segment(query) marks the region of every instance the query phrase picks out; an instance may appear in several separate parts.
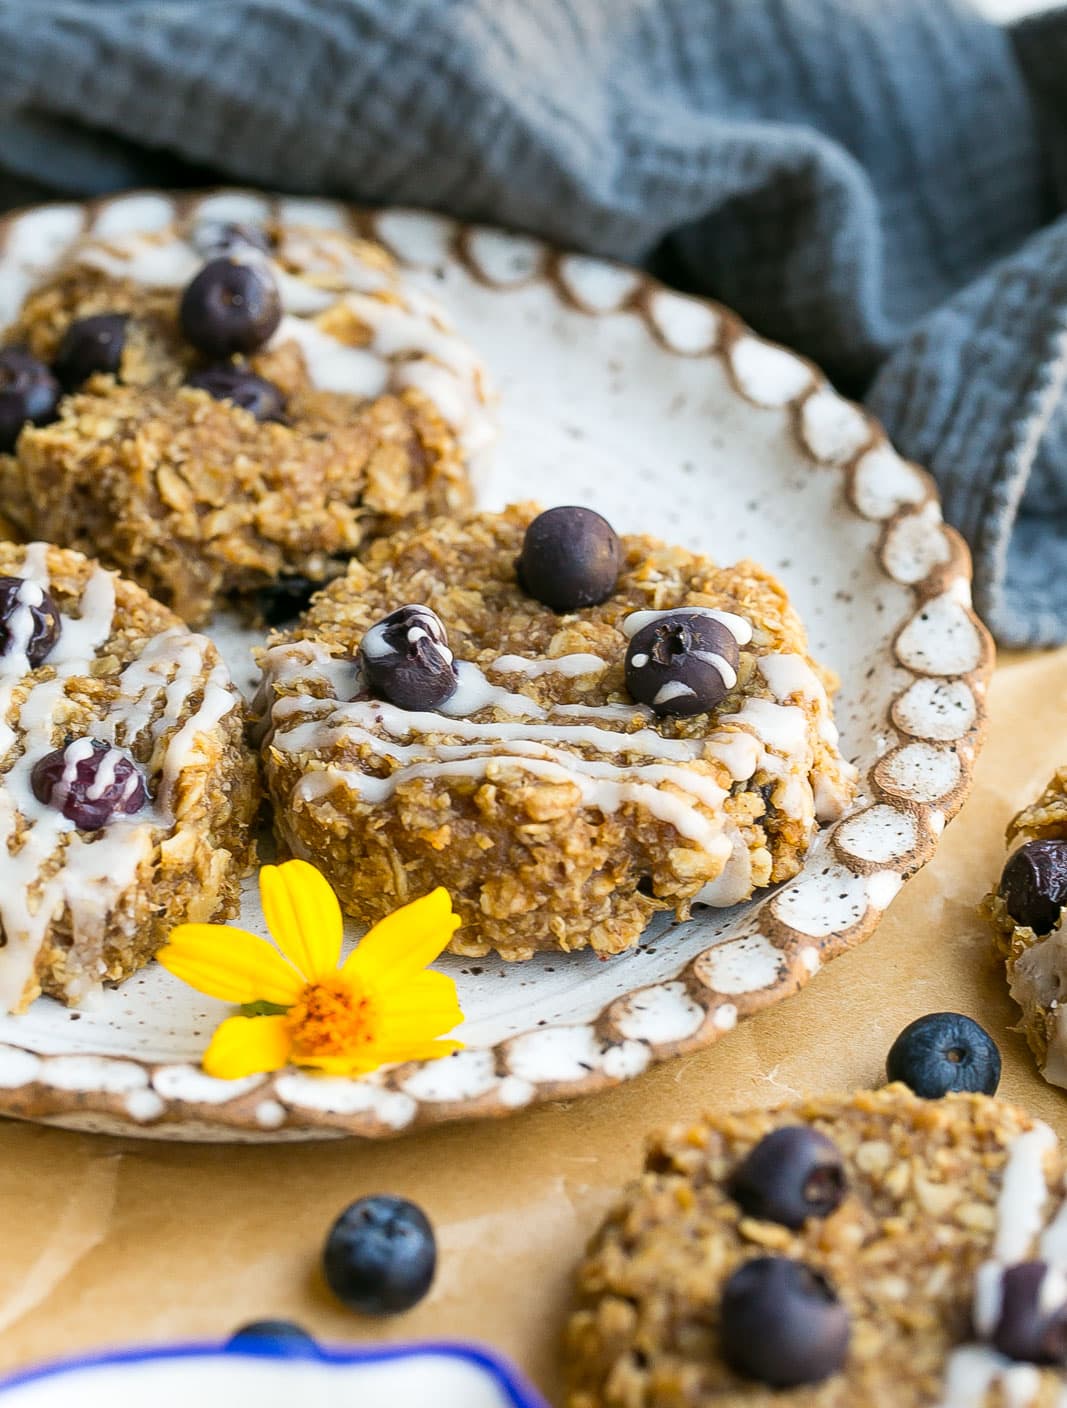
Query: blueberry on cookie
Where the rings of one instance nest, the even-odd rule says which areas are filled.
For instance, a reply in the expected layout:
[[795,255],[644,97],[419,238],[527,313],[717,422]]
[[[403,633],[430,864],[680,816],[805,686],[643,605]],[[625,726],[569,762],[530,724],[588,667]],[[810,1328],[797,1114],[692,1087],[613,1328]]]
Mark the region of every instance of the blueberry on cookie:
[[119,372],[125,343],[128,318],[125,314],[103,313],[74,320],[68,327],[59,345],[54,366],[55,373],[66,390],[77,389],[94,374],[115,374]]
[[541,513],[527,526],[517,567],[519,581],[526,592],[555,611],[565,613],[604,602],[615,589],[621,561],[621,545],[613,528],[601,515],[589,509],[575,506],[560,506]]
[[212,357],[221,358],[240,353],[251,353],[264,345],[276,330],[282,318],[282,306],[276,283],[270,271],[261,261],[247,263],[230,256],[209,260],[183,291],[179,307],[179,317],[183,334],[196,349]]
[[43,426],[54,420],[61,393],[59,383],[48,367],[21,347],[0,348],[0,452],[10,452],[13,448],[26,425]]

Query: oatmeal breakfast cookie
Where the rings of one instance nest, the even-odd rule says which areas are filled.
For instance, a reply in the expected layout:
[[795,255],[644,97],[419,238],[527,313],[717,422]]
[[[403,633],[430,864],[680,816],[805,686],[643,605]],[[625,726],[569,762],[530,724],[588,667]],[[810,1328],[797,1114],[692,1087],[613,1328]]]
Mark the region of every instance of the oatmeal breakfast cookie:
[[492,439],[493,424],[484,370],[433,300],[406,282],[384,248],[334,230],[275,224],[265,228],[187,220],[154,233],[82,240],[30,294],[0,348],[0,503],[19,531],[73,546],[118,567],[195,625],[222,603],[263,590],[266,614],[343,571],[346,560],[372,538],[433,514],[457,512],[471,502],[467,465]]
[[1015,1107],[981,1095],[953,1095],[929,1102],[894,1084],[880,1091],[812,1099],[782,1109],[709,1117],[654,1138],[640,1180],[630,1187],[593,1239],[578,1273],[578,1306],[567,1329],[568,1408],[723,1408],[782,1403],[801,1408],[1055,1408],[1062,1403],[1067,1336],[1067,1204],[1064,1200],[1064,1157],[1051,1130]]
[[684,918],[693,903],[731,905],[798,872],[817,821],[838,817],[851,796],[855,771],[840,757],[827,694],[830,677],[809,659],[802,625],[777,581],[752,562],[721,569],[706,558],[641,535],[622,538],[589,509],[523,506],[428,524],[381,542],[315,599],[304,619],[262,651],[264,758],[279,844],[323,869],[348,912],[367,925],[439,884],[448,887],[463,921],[451,947],[460,954],[523,960],[544,949],[614,954],[633,944],[655,911],[674,910]]
[[983,900],[982,910],[993,926],[997,954],[1004,960],[1011,994],[1022,1010],[1021,1027],[1046,1081],[1067,1088],[1067,1009],[1061,1004],[1067,987],[1067,927],[1063,924],[1067,906],[1067,768],[1058,770],[1039,799],[1018,813],[1007,828],[1007,841],[1012,850],[997,889]]
[[71,550],[0,543],[0,1012],[22,1011],[41,991],[73,1005],[104,981],[119,981],[147,963],[177,923],[231,916],[237,912],[239,881],[253,859],[251,828],[258,800],[255,761],[243,741],[243,705],[213,644],[129,582]]

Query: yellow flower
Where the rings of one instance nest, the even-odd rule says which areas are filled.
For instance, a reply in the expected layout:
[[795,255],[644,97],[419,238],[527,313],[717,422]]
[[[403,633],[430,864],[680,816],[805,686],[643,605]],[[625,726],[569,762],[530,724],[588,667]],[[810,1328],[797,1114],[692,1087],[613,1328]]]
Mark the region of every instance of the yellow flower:
[[157,959],[175,976],[205,994],[244,1006],[255,1004],[281,1010],[268,1015],[234,1016],[221,1023],[201,1061],[207,1075],[231,1080],[296,1064],[333,1075],[362,1075],[388,1063],[434,1059],[462,1049],[462,1042],[439,1039],[464,1021],[452,978],[426,968],[442,953],[460,922],[443,887],[405,906],[375,925],[341,966],[342,916],[337,899],[324,877],[310,864],[294,859],[279,866],[264,866],[260,873],[260,891],[268,929],[277,947],[251,932],[220,924],[187,924],[175,929]]

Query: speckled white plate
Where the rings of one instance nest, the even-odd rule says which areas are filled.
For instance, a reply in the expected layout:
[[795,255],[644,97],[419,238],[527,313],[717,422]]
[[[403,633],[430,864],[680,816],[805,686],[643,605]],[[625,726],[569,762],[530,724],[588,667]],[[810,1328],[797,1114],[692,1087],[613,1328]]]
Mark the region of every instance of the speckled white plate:
[[[809,627],[814,654],[839,672],[843,684],[836,707],[845,753],[860,767],[861,789],[849,816],[820,836],[798,880],[731,912],[704,910],[686,924],[654,923],[638,949],[605,963],[590,954],[543,956],[524,966],[445,959],[460,988],[467,1050],[442,1062],[399,1067],[356,1082],[291,1073],[224,1084],[200,1074],[197,1061],[224,1007],[193,994],[161,970],[149,969],[79,1014],[42,999],[24,1017],[0,1019],[0,1112],[75,1127],[171,1139],[280,1140],[347,1134],[375,1137],[449,1119],[501,1114],[540,1101],[588,1093],[636,1076],[651,1063],[712,1042],[751,1014],[792,994],[832,958],[868,935],[905,880],[931,858],[945,824],[963,802],[981,735],[992,644],[970,608],[968,553],[942,519],[932,480],[894,453],[876,423],[836,395],[807,361],[759,339],[723,308],[672,293],[632,270],[552,251],[534,240],[407,211],[355,212],[332,203],[281,201],[290,219],[352,226],[383,241],[449,307],[458,326],[489,363],[500,391],[502,432],[481,498],[491,508],[518,498],[590,504],[622,531],[649,531],[727,561],[751,555],[782,577]],[[151,228],[173,215],[173,198],[141,193],[97,204],[25,212],[0,225],[0,285],[13,299],[87,225],[114,231]],[[190,199],[217,217],[255,220],[270,204],[261,197],[229,191]],[[243,682],[251,678],[246,639],[219,623],[219,638]],[[243,924],[262,926],[252,895]]]

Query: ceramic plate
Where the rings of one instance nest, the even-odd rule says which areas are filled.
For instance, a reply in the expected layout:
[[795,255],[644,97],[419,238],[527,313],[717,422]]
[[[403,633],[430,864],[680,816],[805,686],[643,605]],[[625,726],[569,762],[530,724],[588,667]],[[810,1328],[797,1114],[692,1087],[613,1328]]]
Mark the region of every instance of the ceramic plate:
[[[809,363],[755,336],[723,308],[673,293],[628,268],[554,251],[532,239],[410,211],[358,212],[332,203],[280,201],[288,219],[353,227],[384,242],[442,301],[493,371],[500,395],[501,435],[480,495],[488,508],[523,498],[587,504],[603,512],[619,531],[648,531],[726,561],[751,555],[782,578],[809,627],[814,654],[842,677],[836,708],[845,753],[860,767],[861,787],[849,815],[819,837],[798,879],[730,912],[705,909],[684,925],[660,917],[634,951],[604,963],[591,954],[542,956],[523,966],[448,958],[467,1017],[464,1052],[444,1061],[396,1068],[357,1082],[290,1072],[226,1084],[200,1074],[198,1059],[224,1007],[194,994],[159,969],[149,969],[78,1014],[42,999],[24,1017],[0,1019],[0,1112],[69,1126],[171,1139],[280,1140],[347,1134],[377,1137],[444,1120],[506,1113],[542,1100],[586,1094],[639,1075],[651,1063],[711,1043],[753,1013],[794,993],[827,962],[868,935],[905,880],[927,862],[966,792],[981,731],[992,644],[970,608],[970,558],[955,532],[944,526],[930,477],[898,456],[866,413],[837,396]],[[19,214],[0,227],[1,321],[48,262],[86,227],[112,232],[154,227],[172,218],[174,199],[143,192],[94,205],[44,208]],[[245,192],[184,198],[218,218],[261,219],[271,202]],[[251,680],[248,639],[219,621],[216,633],[243,684]],[[250,895],[245,927],[262,924]]]

